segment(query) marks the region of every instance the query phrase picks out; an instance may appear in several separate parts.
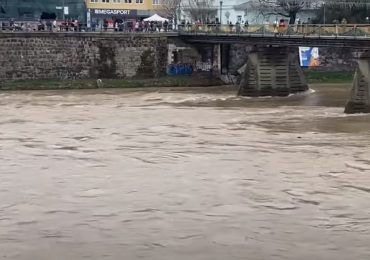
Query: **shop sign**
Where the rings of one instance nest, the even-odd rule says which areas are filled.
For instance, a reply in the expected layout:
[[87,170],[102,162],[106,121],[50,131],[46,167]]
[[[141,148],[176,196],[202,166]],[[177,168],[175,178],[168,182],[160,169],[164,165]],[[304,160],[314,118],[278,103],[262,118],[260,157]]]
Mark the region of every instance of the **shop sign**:
[[108,17],[115,16],[136,16],[137,14],[137,10],[123,9],[92,9],[92,16]]

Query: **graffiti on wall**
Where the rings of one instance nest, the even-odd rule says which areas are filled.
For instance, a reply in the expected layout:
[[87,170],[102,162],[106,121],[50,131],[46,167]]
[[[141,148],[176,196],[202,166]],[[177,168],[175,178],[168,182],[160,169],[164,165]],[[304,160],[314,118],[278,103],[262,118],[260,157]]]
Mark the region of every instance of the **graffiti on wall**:
[[190,64],[169,64],[167,68],[167,74],[171,76],[182,75],[191,75],[193,72],[193,66]]

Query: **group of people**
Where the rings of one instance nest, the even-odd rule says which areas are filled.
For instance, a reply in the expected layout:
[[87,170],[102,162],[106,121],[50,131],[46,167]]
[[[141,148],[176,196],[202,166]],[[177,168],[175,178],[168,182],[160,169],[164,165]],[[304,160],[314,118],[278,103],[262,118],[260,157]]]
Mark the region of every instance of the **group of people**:
[[[221,26],[221,24],[217,19],[212,21],[207,21],[203,23],[199,20],[192,23],[183,21],[180,26],[180,30],[193,31],[221,32],[236,33],[245,33],[249,32],[249,20],[243,21],[238,21],[234,24],[230,21],[225,25]],[[282,35],[285,31],[287,27],[285,19],[280,19],[280,21],[276,21],[272,24],[274,33],[277,35]],[[263,27],[263,32],[269,31],[269,27],[271,24],[267,21]]]
[[28,32],[39,31],[62,32],[96,31],[129,32],[167,32],[175,29],[172,21],[159,22],[155,21],[147,22],[143,20],[128,20],[124,21],[120,19],[115,20],[111,19],[106,19],[99,21],[92,21],[90,27],[76,19],[54,20],[23,21],[16,21],[12,19],[5,21],[0,21],[0,30],[5,31],[23,31]]
[[131,32],[165,32],[174,30],[173,22],[169,21],[160,22],[156,21],[150,21],[150,22],[142,20],[129,20],[125,21],[120,19],[115,20],[111,19],[105,19],[100,22],[96,21],[92,22],[91,27],[92,31],[96,31],[98,30],[102,31]]
[[234,32],[239,33],[244,32],[248,32],[249,24],[248,20],[239,22],[239,21],[234,24],[230,21],[225,25],[221,26],[221,24],[218,19],[217,17],[215,20],[211,20],[211,21],[208,20],[204,23],[199,20],[195,21],[196,22],[191,23],[188,21],[182,21],[179,27],[180,30],[189,31],[197,31],[218,32],[230,32],[230,33]]
[[1,30],[6,31],[23,31],[27,32],[40,31],[47,31],[54,32],[65,31],[63,32],[70,31],[80,31],[84,30],[83,24],[79,21],[74,19],[58,20],[50,20],[28,21],[16,21],[12,19],[8,21],[0,21],[1,26]]

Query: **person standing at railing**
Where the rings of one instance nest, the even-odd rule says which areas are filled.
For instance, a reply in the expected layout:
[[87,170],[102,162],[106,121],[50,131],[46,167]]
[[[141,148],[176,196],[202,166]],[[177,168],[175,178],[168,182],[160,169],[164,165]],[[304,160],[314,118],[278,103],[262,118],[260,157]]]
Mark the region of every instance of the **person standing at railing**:
[[269,20],[266,19],[264,22],[263,27],[263,33],[266,33],[268,30],[269,24]]
[[218,18],[216,18],[215,23],[215,29],[216,33],[220,32],[220,31],[221,27],[220,29],[221,25],[220,22]]
[[145,21],[144,20],[143,25],[144,32],[148,32],[148,29],[149,25],[147,21]]
[[307,24],[306,28],[307,26],[306,30],[306,34],[311,34],[313,30],[312,25],[312,21],[310,17],[307,19]]
[[275,36],[276,37],[279,33],[278,26],[279,28],[278,23],[278,22],[276,19],[273,24],[274,37]]
[[181,23],[182,28],[189,32],[191,28],[191,23],[190,25],[189,21],[182,21],[182,25]]
[[[52,23],[52,29],[53,31],[57,31],[57,22],[55,19]],[[27,27],[28,27],[28,26],[27,25]]]
[[346,18],[343,18],[341,21],[341,27],[340,25],[341,28],[339,33],[341,34],[345,33],[347,25],[347,21]]
[[297,33],[299,29],[300,19],[301,18],[297,18],[295,22],[294,31],[296,33]]
[[301,28],[303,28],[302,23],[301,19],[300,21],[299,19],[297,27],[298,31],[298,33],[303,33],[303,29]]
[[249,23],[247,19],[244,24],[244,32],[248,32],[249,27]]
[[52,22],[49,20],[46,21],[46,26],[48,31],[52,31]]
[[109,20],[105,19],[103,21],[103,26],[105,33],[107,31],[108,27],[108,21]]
[[207,18],[204,25],[202,26],[204,26],[203,30],[207,32],[209,32],[210,26],[210,22],[209,18]]
[[201,28],[201,24],[200,20],[197,20],[195,23],[196,31],[199,31]]
[[241,30],[241,27],[239,21],[237,21],[236,24],[236,33],[239,34],[240,34]]
[[231,21],[229,23],[229,32],[232,33],[233,31],[233,25]]
[[279,26],[279,34],[281,37],[284,33],[286,28],[285,28],[286,26],[285,21],[284,19],[280,19]]

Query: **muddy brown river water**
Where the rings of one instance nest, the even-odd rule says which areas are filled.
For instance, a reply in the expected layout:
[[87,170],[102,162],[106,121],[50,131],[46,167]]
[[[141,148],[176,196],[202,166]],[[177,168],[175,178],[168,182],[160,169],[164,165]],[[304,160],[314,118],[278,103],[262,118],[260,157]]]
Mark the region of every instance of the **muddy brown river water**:
[[248,99],[236,97],[234,88],[196,88],[58,91],[0,92],[0,259],[42,260],[91,259],[209,260],[258,259],[370,259],[370,115],[344,115],[343,109],[349,89],[341,85],[315,85],[310,93],[281,98]]

